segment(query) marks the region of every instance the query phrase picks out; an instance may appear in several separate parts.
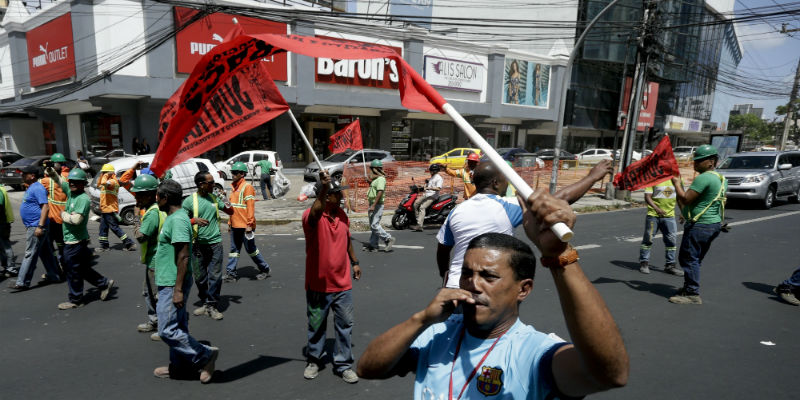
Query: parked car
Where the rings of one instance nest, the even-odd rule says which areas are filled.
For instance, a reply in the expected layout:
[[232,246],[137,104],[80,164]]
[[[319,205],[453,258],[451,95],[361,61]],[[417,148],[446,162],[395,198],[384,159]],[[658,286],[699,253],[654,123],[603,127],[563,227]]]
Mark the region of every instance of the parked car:
[[446,167],[455,169],[457,168],[461,168],[466,164],[466,160],[469,155],[476,152],[480,157],[481,153],[481,150],[476,148],[455,148],[443,154],[430,159],[430,164],[440,164]]
[[[637,161],[641,160],[642,156],[643,155],[639,152],[634,150],[632,153],[632,161]],[[619,160],[620,151],[619,149],[614,152],[614,159]],[[646,150],[644,155],[648,155],[653,152],[652,151]]]
[[673,154],[677,160],[688,160],[692,158],[696,147],[694,146],[678,146],[673,149]]
[[[523,154],[532,154],[523,148],[497,148],[496,150],[501,156],[505,160],[514,163],[518,155]],[[484,154],[480,158],[481,162],[488,160],[488,155]]]
[[744,152],[730,155],[716,170],[728,180],[728,186],[726,194],[728,198],[738,198],[759,201],[764,209],[768,209],[772,207],[777,197],[788,196],[790,201],[797,202],[800,196],[800,151],[791,151],[789,152]]
[[[543,149],[533,153],[539,158],[543,160],[553,160],[555,155],[555,149]],[[577,160],[577,156],[562,149],[559,154],[561,160]]]
[[90,165],[90,169],[95,172],[100,170],[103,165],[115,160],[128,157],[133,157],[136,155],[125,153],[123,149],[115,149],[101,155],[92,157],[88,159]]
[[[335,179],[341,179],[345,164],[353,164],[362,167],[364,159],[368,165],[373,160],[381,160],[384,164],[395,161],[394,157],[387,151],[376,149],[362,149],[364,150],[354,151],[349,150],[341,153],[335,153],[321,161],[323,168],[328,170],[331,176]],[[307,182],[316,182],[319,178],[319,168],[315,161],[307,164],[304,170],[304,180]]]
[[531,153],[517,153],[513,161],[511,161],[513,167],[531,167],[544,168],[545,163],[542,159],[538,158],[535,154]]
[[[188,196],[197,190],[194,181],[195,174],[200,171],[209,171],[215,179],[215,187],[223,189],[225,183],[220,173],[210,160],[201,158],[191,158],[171,168],[172,174],[172,179],[180,183],[183,190],[183,195]],[[124,224],[130,225],[135,224],[137,217],[135,210],[135,197],[125,188],[120,187],[118,194],[119,208],[119,214]],[[117,159],[109,162],[114,168],[117,177],[121,177],[123,173],[130,169],[138,162],[144,162],[143,168],[153,161],[153,154],[148,154]],[[86,191],[91,200],[91,207],[94,213],[100,215],[99,199],[100,193],[97,187],[98,173],[86,187]]]
[[15,152],[3,151],[0,154],[0,167],[7,166],[25,157]]
[[613,160],[613,151],[609,149],[590,149],[582,152],[577,155],[579,162],[586,163],[597,163],[603,160]]
[[[36,155],[19,159],[8,166],[0,168],[0,184],[2,184],[10,186],[16,190],[21,190],[23,181],[22,178],[22,171],[25,167],[33,165],[42,167],[45,161],[49,160],[51,156],[47,155]],[[66,166],[72,168],[76,163],[72,160],[67,158]]]
[[247,165],[250,177],[256,173],[256,164],[262,160],[267,159],[271,162],[274,169],[278,170],[282,170],[282,164],[279,155],[274,151],[255,150],[253,151],[245,151],[237,154],[224,161],[221,161],[214,164],[223,175],[223,178],[227,180],[232,178],[230,168],[234,162],[242,162]]

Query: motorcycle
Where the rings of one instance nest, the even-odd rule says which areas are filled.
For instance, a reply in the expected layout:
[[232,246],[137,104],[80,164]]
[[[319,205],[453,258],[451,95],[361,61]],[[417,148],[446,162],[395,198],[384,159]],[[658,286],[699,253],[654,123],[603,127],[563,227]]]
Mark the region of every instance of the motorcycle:
[[[424,187],[414,184],[409,187],[410,191],[400,203],[392,218],[392,225],[394,229],[401,230],[408,228],[412,223],[416,223],[416,214],[414,208],[414,204],[417,198],[424,195]],[[441,194],[436,197],[431,205],[427,208],[424,223],[440,224],[444,222],[449,214],[456,207],[457,197],[451,194]]]

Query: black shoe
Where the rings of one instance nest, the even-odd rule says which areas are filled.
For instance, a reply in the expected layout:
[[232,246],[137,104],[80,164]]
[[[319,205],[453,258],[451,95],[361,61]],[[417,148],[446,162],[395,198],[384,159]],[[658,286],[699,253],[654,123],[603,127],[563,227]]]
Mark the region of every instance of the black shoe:
[[238,278],[238,276],[231,274],[226,274],[223,278],[223,282],[228,283],[233,283],[237,282]]
[[15,293],[28,290],[29,289],[31,289],[27,286],[22,285],[18,285],[15,283],[13,283],[8,286],[12,293]]

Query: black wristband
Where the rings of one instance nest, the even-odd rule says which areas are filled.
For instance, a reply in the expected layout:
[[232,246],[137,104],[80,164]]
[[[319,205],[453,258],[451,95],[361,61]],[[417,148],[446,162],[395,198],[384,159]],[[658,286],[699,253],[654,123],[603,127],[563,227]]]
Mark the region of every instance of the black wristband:
[[351,266],[360,265],[358,260],[354,261],[350,260],[352,261],[350,262]]

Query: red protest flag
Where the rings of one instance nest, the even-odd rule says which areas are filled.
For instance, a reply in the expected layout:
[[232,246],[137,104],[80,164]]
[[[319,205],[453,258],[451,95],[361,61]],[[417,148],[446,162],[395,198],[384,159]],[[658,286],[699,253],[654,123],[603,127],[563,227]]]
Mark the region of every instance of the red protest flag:
[[614,178],[614,186],[623,190],[637,190],[649,186],[655,185],[680,174],[680,171],[676,160],[674,156],[669,138],[666,135],[659,143],[650,155],[626,167],[622,173],[618,173]]
[[[200,60],[183,86],[170,100],[162,111],[159,135],[161,139],[158,152],[150,168],[159,176],[169,167],[191,156],[184,151],[178,161],[179,151],[184,148],[181,143],[189,132],[194,132],[197,125],[206,122],[200,118],[206,114],[205,107],[214,96],[218,97],[223,85],[227,84],[237,72],[267,57],[288,51],[313,57],[344,59],[364,59],[385,58],[394,60],[398,67],[401,102],[406,108],[436,113],[443,113],[444,98],[437,92],[392,49],[381,45],[337,39],[291,35],[263,34],[242,34],[213,48]],[[280,95],[271,80],[263,84],[269,86],[268,91]],[[268,117],[262,116],[255,118],[263,123],[277,115]],[[218,145],[231,136],[227,135],[225,139],[212,142]],[[235,128],[237,134],[242,132],[232,125],[229,130]],[[203,146],[203,152],[214,146]],[[281,105],[286,104],[281,97]]]
[[330,136],[329,150],[333,153],[341,153],[348,149],[357,150],[363,149],[360,121],[356,119],[341,130]]

